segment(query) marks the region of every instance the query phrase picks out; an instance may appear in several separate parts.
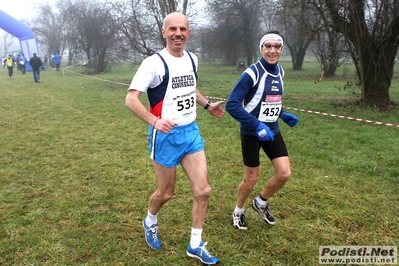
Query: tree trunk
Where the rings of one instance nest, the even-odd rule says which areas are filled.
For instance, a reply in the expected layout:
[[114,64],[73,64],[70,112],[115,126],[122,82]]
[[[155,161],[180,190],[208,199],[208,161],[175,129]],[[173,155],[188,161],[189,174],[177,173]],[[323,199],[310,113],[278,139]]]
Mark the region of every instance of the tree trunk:
[[334,65],[329,65],[325,70],[325,75],[323,75],[327,78],[328,77],[334,77],[336,72],[337,67]]
[[326,62],[324,70],[325,70],[325,77],[334,77],[337,69],[339,65],[339,61],[338,63],[339,58],[337,57],[333,57]]
[[294,53],[292,57],[293,70],[302,70],[303,62],[304,62],[304,58],[306,54],[306,50],[302,49],[297,50],[299,51],[294,52]]
[[[377,14],[385,14],[375,18],[376,22],[372,25],[368,19],[365,11],[368,6],[366,0],[348,0],[347,4],[344,8],[346,11],[346,16],[342,16],[342,12],[337,7],[337,3],[333,0],[325,0],[325,4],[331,16],[334,27],[344,35],[349,46],[349,51],[356,67],[356,71],[359,81],[361,93],[361,100],[365,105],[385,107],[395,104],[390,101],[389,93],[396,55],[399,45],[399,17],[396,15],[399,10],[399,5],[392,5],[386,1],[376,1],[379,13]],[[391,11],[391,16],[387,15]]]
[[392,56],[381,55],[381,51],[375,50],[371,52],[370,51],[362,53],[359,58],[359,71],[358,76],[360,76],[360,80],[361,98],[362,102],[368,105],[381,106],[385,106],[390,105],[390,101],[389,90],[391,84],[391,80],[393,75],[394,61]]

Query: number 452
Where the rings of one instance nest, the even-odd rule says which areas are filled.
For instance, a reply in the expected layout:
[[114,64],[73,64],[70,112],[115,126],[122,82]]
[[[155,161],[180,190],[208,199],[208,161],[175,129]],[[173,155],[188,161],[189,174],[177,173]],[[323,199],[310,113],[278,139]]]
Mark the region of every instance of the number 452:
[[270,108],[266,108],[263,113],[264,115],[272,117],[273,116],[275,116],[279,114],[280,110],[280,108],[278,107],[272,107]]

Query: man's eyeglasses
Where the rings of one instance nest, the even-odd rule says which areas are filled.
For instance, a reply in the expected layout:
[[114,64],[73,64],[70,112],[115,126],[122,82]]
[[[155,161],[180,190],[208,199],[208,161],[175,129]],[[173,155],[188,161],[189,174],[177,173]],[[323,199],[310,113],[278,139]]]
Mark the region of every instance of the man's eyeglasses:
[[268,44],[263,44],[262,46],[267,50],[271,50],[272,48],[273,46],[277,52],[278,51],[282,49],[282,45],[280,44],[274,44],[276,45]]

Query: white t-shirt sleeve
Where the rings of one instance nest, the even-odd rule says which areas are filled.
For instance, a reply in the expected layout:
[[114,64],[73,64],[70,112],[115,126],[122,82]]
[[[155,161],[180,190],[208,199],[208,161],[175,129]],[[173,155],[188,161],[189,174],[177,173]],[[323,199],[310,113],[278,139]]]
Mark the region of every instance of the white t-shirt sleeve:
[[140,91],[146,93],[149,88],[153,88],[159,85],[162,81],[164,77],[165,73],[164,65],[159,56],[155,54],[143,60],[143,61],[134,76],[128,90],[132,90],[132,89]]

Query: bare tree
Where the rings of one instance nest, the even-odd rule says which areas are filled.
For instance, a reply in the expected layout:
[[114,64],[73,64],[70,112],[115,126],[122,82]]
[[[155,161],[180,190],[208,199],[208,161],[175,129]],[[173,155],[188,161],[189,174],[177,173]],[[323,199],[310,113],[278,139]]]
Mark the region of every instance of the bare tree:
[[75,3],[71,0],[58,0],[55,5],[59,12],[60,18],[63,22],[63,25],[61,30],[63,34],[62,35],[64,45],[66,50],[68,50],[68,66],[72,65],[78,58],[81,59],[80,63],[84,62],[83,61],[81,57],[81,53],[82,49],[77,37],[76,24],[76,19],[72,16],[73,12],[73,7]]
[[258,41],[259,37],[262,32],[261,27],[262,22],[261,17],[261,0],[250,1],[240,0],[216,0],[207,2],[207,12],[210,16],[211,26],[207,26],[203,31],[204,36],[202,37],[201,46],[209,57],[222,59],[226,63],[230,65],[237,65],[239,57],[244,57],[247,64],[252,64],[257,57],[258,49]]
[[42,44],[42,46],[46,47],[46,54],[52,54],[55,50],[62,53],[65,48],[65,40],[63,37],[63,32],[62,30],[64,22],[58,11],[54,9],[54,7],[47,3],[39,4],[36,9],[37,11],[37,16],[32,19],[29,23],[33,31],[35,32],[38,42]]
[[128,54],[130,50],[136,51],[140,54],[148,56],[154,54],[159,47],[163,45],[160,39],[161,34],[158,23],[150,23],[152,17],[148,10],[145,8],[143,3],[139,1],[132,1],[124,2],[114,3],[114,9],[119,13],[118,18],[118,22],[120,26],[120,30],[126,39],[126,42],[120,47],[123,54]]
[[115,16],[111,13],[112,8],[106,3],[99,4],[99,3],[93,0],[81,0],[79,1],[71,2],[72,4],[68,9],[69,21],[72,21],[74,25],[75,37],[78,41],[81,48],[85,52],[89,66],[93,68],[95,72],[102,72],[108,70],[109,65],[108,64],[113,58],[109,52],[114,48],[118,34],[119,26],[116,22]]
[[342,59],[345,58],[348,53],[346,47],[345,41],[342,35],[331,28],[324,28],[317,32],[314,40],[310,46],[310,48],[319,63],[322,72],[319,81],[324,77],[333,77],[335,74],[338,67],[344,62]]
[[261,3],[261,10],[260,8],[261,16],[261,27],[265,28],[264,32],[271,30],[276,30],[282,33],[282,29],[283,23],[281,23],[281,7],[279,1],[280,0],[262,0]]
[[331,26],[344,35],[350,49],[349,51],[354,63],[360,86],[362,102],[367,105],[378,106],[389,106],[395,104],[390,101],[389,90],[393,74],[395,59],[399,45],[399,1],[395,0],[374,0],[370,1],[366,0],[317,0],[317,4],[322,12],[327,12],[332,20]]
[[314,39],[320,27],[320,22],[321,20],[318,12],[308,2],[308,0],[282,0],[280,3],[282,9],[281,20],[284,26],[284,30],[285,46],[287,46],[290,52],[292,59],[293,70],[302,70],[303,61],[304,61],[308,47]]
[[5,56],[8,51],[9,47],[11,47],[11,46],[13,43],[14,36],[13,36],[8,33],[6,31],[3,37],[4,54]]
[[117,17],[121,32],[126,39],[124,47],[120,47],[124,54],[130,54],[133,52],[147,56],[154,54],[158,50],[165,46],[165,41],[162,35],[163,18],[168,14],[176,11],[181,12],[189,17],[188,10],[189,6],[191,7],[196,3],[192,1],[190,5],[188,0],[177,1],[173,0],[146,0],[148,1],[127,0],[126,1],[113,2],[113,9],[118,13]]
[[[344,61],[343,58],[346,58],[348,56],[348,52],[344,36],[331,27],[331,18],[325,12],[320,12],[321,22],[321,27],[316,33],[315,38],[310,46],[311,50],[315,56],[318,61],[322,71],[321,75],[320,80],[324,77],[330,77],[334,76],[337,69]],[[316,10],[320,11],[319,6],[314,6]]]

